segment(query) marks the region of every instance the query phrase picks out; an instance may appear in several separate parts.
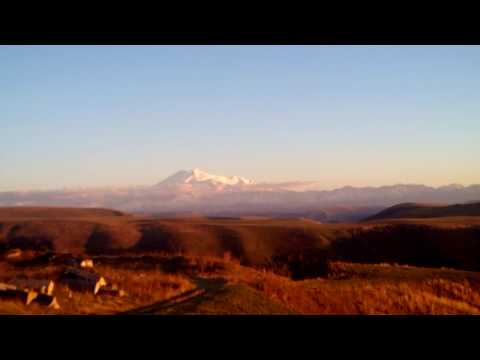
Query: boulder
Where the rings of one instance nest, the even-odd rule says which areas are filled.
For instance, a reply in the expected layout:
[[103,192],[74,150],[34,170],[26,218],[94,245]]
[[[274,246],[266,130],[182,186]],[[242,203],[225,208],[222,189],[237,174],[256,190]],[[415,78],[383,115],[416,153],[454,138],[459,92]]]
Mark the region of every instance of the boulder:
[[122,297],[127,295],[125,291],[119,288],[117,285],[113,284],[108,284],[100,289],[99,291],[99,295],[106,295],[113,296]]
[[67,268],[61,277],[60,281],[68,285],[72,290],[83,291],[92,291],[95,295],[102,287],[107,285],[107,283],[103,277],[97,273],[81,269],[71,268]]
[[47,307],[52,308],[56,310],[60,309],[60,307],[57,301],[56,297],[50,295],[44,294],[38,294],[38,295],[34,300],[34,302]]
[[85,268],[92,268],[94,267],[93,262],[93,260],[89,259],[85,259],[81,261],[80,266],[80,267]]
[[42,294],[51,295],[53,294],[54,287],[55,285],[53,281],[45,279],[36,279],[20,278],[16,278],[9,281],[9,285],[10,284],[14,285],[20,288],[37,291]]
[[17,248],[13,249],[11,249],[6,252],[5,254],[5,258],[8,259],[16,259],[21,257],[22,255],[22,250]]
[[0,298],[11,300],[13,299],[20,300],[28,305],[40,295],[36,291],[23,289],[11,284],[0,283]]

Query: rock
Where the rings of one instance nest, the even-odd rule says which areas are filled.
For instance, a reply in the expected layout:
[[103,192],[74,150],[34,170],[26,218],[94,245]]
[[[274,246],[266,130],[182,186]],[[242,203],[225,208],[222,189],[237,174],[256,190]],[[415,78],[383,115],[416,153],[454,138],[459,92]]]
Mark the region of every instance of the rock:
[[123,297],[127,295],[125,291],[121,289],[119,289],[117,285],[107,285],[103,287],[102,287],[99,292],[100,295],[107,295],[112,296]]
[[103,277],[96,273],[81,269],[72,268],[68,268],[62,275],[60,280],[68,285],[72,290],[83,291],[91,291],[96,295],[100,289],[107,284]]
[[38,296],[33,300],[38,304],[52,308],[56,310],[60,309],[60,307],[57,301],[56,297],[50,295],[44,294],[38,294]]
[[36,291],[23,289],[11,284],[0,283],[0,298],[9,299],[15,299],[23,301],[27,306],[40,295]]
[[86,259],[82,261],[81,260],[80,267],[85,268],[92,268],[94,267],[93,262],[94,261],[90,259]]
[[16,286],[20,288],[37,291],[42,294],[52,295],[55,285],[53,281],[45,279],[34,279],[20,278],[16,278],[9,281],[9,283]]
[[10,249],[12,250],[8,250],[5,255],[5,258],[9,259],[13,259],[20,258],[22,255],[22,250],[20,249]]

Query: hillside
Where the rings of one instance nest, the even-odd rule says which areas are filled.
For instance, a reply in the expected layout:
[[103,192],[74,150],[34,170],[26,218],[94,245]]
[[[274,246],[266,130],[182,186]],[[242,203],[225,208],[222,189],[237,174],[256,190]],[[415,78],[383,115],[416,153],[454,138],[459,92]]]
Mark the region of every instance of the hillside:
[[77,208],[55,207],[0,207],[0,219],[3,220],[34,219],[47,219],[70,218],[87,218],[110,217],[126,216],[126,214],[122,212],[110,209],[96,208]]
[[[311,220],[254,218],[204,218],[200,217],[166,219],[142,218],[103,209],[31,209],[0,209],[0,283],[19,277],[39,279],[47,277],[56,281],[72,256],[87,256],[92,259],[98,272],[128,292],[126,297],[98,296],[76,292],[72,298],[68,288],[60,284],[55,291],[61,307],[59,311],[34,304],[28,307],[13,301],[0,300],[0,313],[128,314],[480,314],[479,274],[473,271],[480,271],[480,217],[453,217],[379,220],[361,223],[322,224]],[[23,250],[18,258],[9,258],[6,251],[19,248]]]
[[229,218],[215,219],[207,218],[161,219],[141,218],[129,216],[102,216],[35,218],[13,218],[9,215],[0,219],[0,251],[15,248],[28,250],[97,255],[148,254],[158,253],[226,257],[238,260],[242,265],[263,268],[297,279],[310,278],[324,275],[326,262],[330,260],[373,263],[384,262],[433,267],[449,266],[454,268],[480,271],[480,261],[477,255],[480,251],[480,217],[457,217],[429,219],[396,219],[350,224],[321,224],[310,220],[288,219],[243,219]]
[[[282,315],[295,314],[277,301],[272,300],[269,296],[243,283],[233,283],[227,284],[227,280],[222,280],[223,285],[208,289],[204,289],[200,283],[197,287],[205,291],[203,291],[190,297],[179,297],[173,300],[156,303],[143,308],[130,310],[129,314],[181,315],[195,314],[200,315],[238,315],[242,314],[257,315],[265,314],[274,315]],[[211,279],[206,278],[200,280],[204,283],[212,283]]]
[[[195,257],[159,255],[150,258],[148,262],[133,256],[126,256],[109,262],[104,258],[95,258],[96,270],[105,276],[108,282],[114,282],[128,293],[124,297],[116,297],[77,292],[70,296],[68,288],[59,283],[55,291],[61,309],[53,309],[34,304],[26,306],[19,301],[0,299],[0,314],[212,314],[463,314],[480,314],[479,274],[451,269],[438,269],[382,264],[371,265],[340,262],[330,262],[324,277],[298,281],[266,271],[260,271],[240,265],[232,261],[207,257]],[[20,275],[41,278],[47,276],[56,281],[62,270],[61,264],[38,265],[24,268],[0,261],[0,281],[7,281],[11,278]],[[174,262],[176,267],[166,266]]]
[[377,214],[366,219],[367,220],[375,220],[399,218],[431,218],[442,217],[465,216],[480,216],[480,202],[475,202],[471,203],[450,205],[434,205],[414,203],[404,203],[393,206],[381,211]]

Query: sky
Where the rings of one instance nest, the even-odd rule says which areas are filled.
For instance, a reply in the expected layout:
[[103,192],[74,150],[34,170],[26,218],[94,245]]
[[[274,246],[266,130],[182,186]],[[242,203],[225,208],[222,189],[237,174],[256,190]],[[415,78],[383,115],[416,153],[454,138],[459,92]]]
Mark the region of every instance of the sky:
[[239,175],[258,181],[320,181],[326,189],[344,186],[375,186],[409,183],[437,186],[455,183],[466,185],[480,183],[480,46],[265,46],[0,46],[0,191],[86,187],[152,185],[181,169],[200,168],[217,175]]

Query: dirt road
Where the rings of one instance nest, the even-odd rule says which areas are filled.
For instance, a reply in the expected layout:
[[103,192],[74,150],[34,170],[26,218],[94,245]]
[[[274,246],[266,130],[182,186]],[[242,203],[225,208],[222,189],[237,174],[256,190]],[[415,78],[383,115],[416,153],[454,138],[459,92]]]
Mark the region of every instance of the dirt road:
[[169,309],[175,308],[176,306],[183,305],[195,306],[212,297],[224,288],[226,281],[221,278],[202,278],[198,277],[192,279],[196,286],[196,288],[170,298],[150,305],[137,308],[117,314],[120,315],[150,315],[162,313]]

